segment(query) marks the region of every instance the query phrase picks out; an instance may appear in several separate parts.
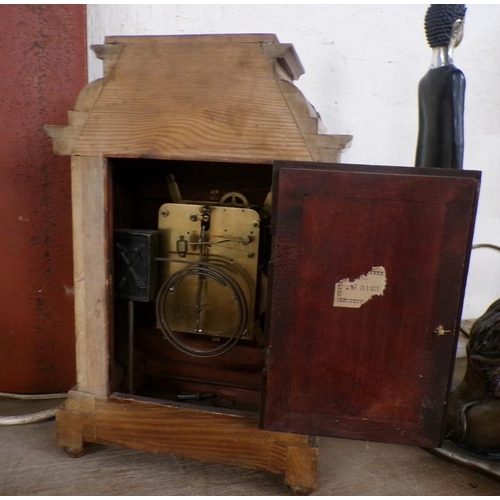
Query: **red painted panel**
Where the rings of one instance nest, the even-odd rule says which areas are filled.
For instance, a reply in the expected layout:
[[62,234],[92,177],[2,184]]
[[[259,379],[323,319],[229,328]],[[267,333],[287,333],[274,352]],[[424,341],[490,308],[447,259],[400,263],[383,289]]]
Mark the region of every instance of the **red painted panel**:
[[76,97],[87,81],[86,5],[0,5],[0,260],[0,391],[31,393],[66,390],[74,384],[75,378],[71,227],[70,177],[69,158],[53,156],[51,143],[43,129],[44,124],[67,124],[66,111],[73,108]]

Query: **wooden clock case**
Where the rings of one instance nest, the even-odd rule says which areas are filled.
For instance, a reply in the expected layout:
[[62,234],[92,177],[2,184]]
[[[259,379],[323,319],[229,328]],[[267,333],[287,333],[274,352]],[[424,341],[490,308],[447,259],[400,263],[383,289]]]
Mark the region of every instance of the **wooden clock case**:
[[[340,153],[352,138],[322,134],[319,117],[292,82],[304,71],[291,45],[279,43],[274,35],[229,35],[225,36],[110,37],[93,51],[104,61],[105,77],[84,88],[66,127],[47,126],[56,153],[71,155],[76,326],[77,384],[57,414],[58,443],[74,456],[82,455],[85,442],[112,444],[136,449],[258,469],[285,475],[285,481],[296,493],[316,488],[318,450],[315,436],[327,435],[438,447],[441,441],[443,415],[450,383],[479,186],[479,173],[338,164]],[[265,346],[243,340],[223,356],[211,359],[193,359],[166,343],[156,329],[153,303],[137,304],[135,317],[133,394],[128,390],[121,357],[126,355],[126,305],[113,299],[113,231],[120,228],[156,229],[159,206],[170,201],[166,178],[173,174],[186,199],[210,199],[214,192],[242,191],[254,205],[263,205],[272,185],[273,211],[270,221],[273,254],[267,266],[268,296],[264,326]],[[179,402],[175,394],[216,394],[215,404]],[[375,274],[383,286],[374,292],[350,295],[346,287],[365,289]]]

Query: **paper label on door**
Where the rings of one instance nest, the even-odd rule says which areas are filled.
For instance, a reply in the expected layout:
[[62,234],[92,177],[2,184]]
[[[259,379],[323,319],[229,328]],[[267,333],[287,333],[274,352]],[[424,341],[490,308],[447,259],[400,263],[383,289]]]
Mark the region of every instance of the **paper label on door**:
[[375,296],[382,296],[386,286],[386,272],[384,266],[374,266],[366,275],[362,275],[352,281],[348,278],[343,279],[335,284],[333,307],[359,308]]

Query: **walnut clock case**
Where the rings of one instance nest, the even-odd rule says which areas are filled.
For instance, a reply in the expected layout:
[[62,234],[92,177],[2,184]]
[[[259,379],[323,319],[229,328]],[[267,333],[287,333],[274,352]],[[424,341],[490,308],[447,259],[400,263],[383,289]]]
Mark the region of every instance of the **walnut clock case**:
[[105,77],[86,86],[69,115],[69,126],[47,126],[56,153],[72,156],[72,188],[77,368],[77,385],[57,415],[58,443],[74,456],[82,455],[85,442],[112,444],[136,449],[281,473],[294,492],[309,492],[316,488],[318,447],[314,436],[332,436],[439,447],[454,357],[479,187],[479,173],[339,164],[340,154],[352,138],[324,134],[317,114],[292,83],[304,72],[291,44],[280,44],[274,35],[227,35],[223,36],[110,37],[93,51],[104,61]]

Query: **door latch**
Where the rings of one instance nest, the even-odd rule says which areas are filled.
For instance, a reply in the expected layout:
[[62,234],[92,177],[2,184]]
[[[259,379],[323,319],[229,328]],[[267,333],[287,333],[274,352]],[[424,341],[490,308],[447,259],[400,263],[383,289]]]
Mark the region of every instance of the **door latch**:
[[434,330],[434,333],[438,336],[443,336],[447,334],[452,332],[452,330],[445,330],[443,326],[444,325],[439,325],[437,329]]

